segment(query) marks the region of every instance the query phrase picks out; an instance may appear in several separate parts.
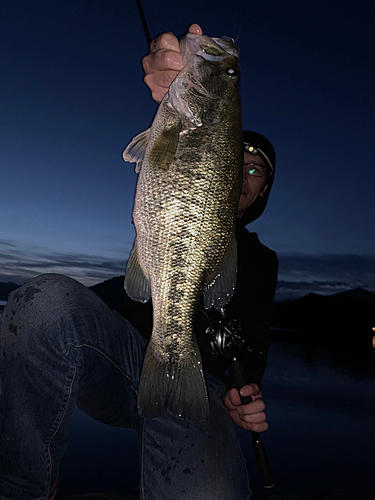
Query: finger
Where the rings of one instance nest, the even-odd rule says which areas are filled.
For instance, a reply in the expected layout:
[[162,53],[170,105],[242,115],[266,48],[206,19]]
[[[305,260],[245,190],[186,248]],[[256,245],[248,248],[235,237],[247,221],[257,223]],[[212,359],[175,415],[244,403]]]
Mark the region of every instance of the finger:
[[144,77],[144,81],[149,88],[151,92],[153,98],[156,102],[160,102],[169,89],[170,85],[175,78],[179,72],[177,71],[164,71],[147,75]]
[[266,413],[264,412],[257,412],[259,413],[251,414],[240,414],[239,412],[239,418],[240,416],[241,420],[247,423],[253,423],[257,424],[265,422],[267,420]]
[[243,427],[246,431],[247,430],[260,433],[266,431],[269,427],[268,423],[267,422],[259,423],[261,424],[253,423],[249,423],[243,422]]
[[236,388],[232,388],[229,392],[228,394],[229,394],[231,402],[234,406],[235,407],[237,407],[241,405],[241,399],[238,391]]
[[165,32],[160,35],[153,40],[152,41],[150,46],[150,50],[151,52],[155,52],[161,49],[168,49],[176,51],[180,52],[179,51],[179,41],[175,35],[174,35],[170,32]]
[[264,412],[265,408],[265,403],[263,399],[257,399],[257,400],[250,403],[246,405],[243,405],[238,408],[238,413],[241,415],[251,415],[259,413]]
[[269,427],[267,422],[265,421],[259,423],[253,422],[247,422],[242,420],[236,411],[232,411],[230,412],[229,412],[232,419],[235,424],[247,431],[262,432],[266,431]]
[[149,74],[144,77],[144,82],[148,85],[151,90],[156,90],[156,88],[160,87],[164,89],[168,89],[175,78],[179,72],[177,71],[160,71],[160,72]]
[[258,432],[262,432],[268,428],[268,424],[266,420],[266,415],[263,411],[262,413],[258,413],[253,415],[238,415],[239,419],[242,423],[242,427]]
[[160,103],[164,96],[168,91],[168,87],[164,87],[154,84],[153,80],[154,74],[151,75],[148,75],[144,77],[144,81],[149,88],[151,92],[152,97],[156,102]]
[[235,410],[241,405],[241,401],[237,390],[235,389],[230,389],[225,396],[224,401],[225,405],[229,411],[231,411]]
[[240,389],[240,392],[241,396],[245,397],[248,396],[253,396],[254,399],[259,398],[257,397],[261,396],[261,392],[258,385],[254,383],[250,384],[248,384],[244,386]]
[[226,407],[229,411],[230,412],[234,410],[236,410],[237,406],[233,405],[229,392],[225,395],[224,399],[224,403]]
[[194,23],[189,28],[189,33],[191,33],[199,35],[203,35],[203,32],[201,28],[198,24]]
[[142,60],[142,65],[146,75],[152,73],[159,71],[164,71],[171,70],[180,71],[183,67],[182,57],[180,53],[173,50],[165,49],[160,49],[159,51],[146,55]]

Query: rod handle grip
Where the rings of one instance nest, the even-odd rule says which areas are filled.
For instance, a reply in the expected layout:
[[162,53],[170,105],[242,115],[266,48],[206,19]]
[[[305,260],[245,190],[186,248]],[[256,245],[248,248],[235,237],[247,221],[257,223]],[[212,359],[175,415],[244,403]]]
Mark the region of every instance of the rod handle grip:
[[265,448],[263,441],[259,438],[259,433],[252,431],[251,432],[253,440],[253,444],[254,452],[259,473],[262,484],[264,488],[272,488],[275,484],[274,478],[268,457]]
[[[261,481],[265,489],[266,488],[272,488],[275,484],[270,464],[263,441],[260,438],[259,433],[251,431],[253,442],[253,446],[257,465]],[[247,384],[245,369],[240,361],[235,357],[234,357],[230,367],[233,380],[236,385],[238,390]],[[251,396],[242,397],[240,393],[241,403],[246,404],[252,402]]]

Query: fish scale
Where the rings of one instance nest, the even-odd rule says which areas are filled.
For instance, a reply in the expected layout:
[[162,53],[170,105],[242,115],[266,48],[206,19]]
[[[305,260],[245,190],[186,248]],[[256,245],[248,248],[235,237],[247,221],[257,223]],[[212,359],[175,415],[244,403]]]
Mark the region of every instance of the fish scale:
[[144,359],[138,392],[138,410],[142,417],[158,417],[169,411],[175,416],[200,423],[208,418],[209,407],[200,354],[193,327],[200,298],[203,293],[205,306],[220,308],[230,300],[235,288],[237,259],[235,235],[236,212],[242,181],[241,113],[238,86],[239,68],[235,43],[227,38],[219,39],[189,34],[181,43],[185,67],[178,75],[159,107],[151,128],[133,139],[124,152],[124,160],[137,163],[136,170],[139,174],[133,212],[136,237],[126,270],[125,288],[130,297],[145,302],[152,296],[153,304],[153,331]]

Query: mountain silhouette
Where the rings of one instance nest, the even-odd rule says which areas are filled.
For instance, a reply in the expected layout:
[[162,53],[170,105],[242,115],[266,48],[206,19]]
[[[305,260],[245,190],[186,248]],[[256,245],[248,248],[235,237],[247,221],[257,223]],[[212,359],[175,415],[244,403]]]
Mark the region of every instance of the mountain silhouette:
[[[372,348],[373,327],[375,327],[375,293],[359,288],[327,296],[311,293],[301,298],[289,300],[274,304],[274,311],[272,323],[273,335],[281,340],[313,344],[348,351],[368,353]],[[132,310],[137,313],[137,303],[131,301],[124,290],[124,276],[119,276],[90,287],[111,309],[125,309],[127,302],[132,302]]]
[[288,330],[283,337],[280,332],[280,338],[288,340],[338,348],[348,351],[368,351],[372,349],[372,338],[375,333],[371,330],[375,325],[375,293],[358,288],[328,296],[311,293],[301,298],[274,304],[274,312],[272,325],[276,331]]
[[[272,322],[273,336],[281,340],[305,343],[331,347],[340,348],[347,351],[372,350],[372,339],[375,333],[372,329],[375,325],[375,293],[359,288],[327,296],[312,293],[297,299],[288,300],[274,304],[274,312]],[[128,301],[132,302],[132,309],[138,314],[137,304],[128,297],[124,289],[124,276],[121,275],[89,287],[95,293],[111,308],[116,310],[126,307]],[[10,292],[18,288],[17,283],[0,283],[0,300],[6,301]],[[151,327],[148,323],[145,327]]]
[[94,285],[89,287],[93,292],[97,295],[112,309],[118,309],[123,303],[126,299],[127,295],[124,289],[124,275],[115,277],[100,283]]
[[13,282],[9,282],[5,283],[0,282],[0,300],[3,301],[7,301],[10,293],[19,287],[20,286]]

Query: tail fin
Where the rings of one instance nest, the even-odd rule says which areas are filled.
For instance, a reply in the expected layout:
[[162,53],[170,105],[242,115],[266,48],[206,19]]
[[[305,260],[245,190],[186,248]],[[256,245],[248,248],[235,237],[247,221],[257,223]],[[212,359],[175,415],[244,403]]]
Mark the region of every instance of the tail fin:
[[197,423],[205,421],[208,417],[209,409],[208,398],[202,368],[200,354],[198,348],[181,362],[165,362],[155,348],[151,340],[146,352],[142,370],[138,393],[138,409],[140,416],[144,418],[159,417],[163,415],[168,411],[174,416]]

